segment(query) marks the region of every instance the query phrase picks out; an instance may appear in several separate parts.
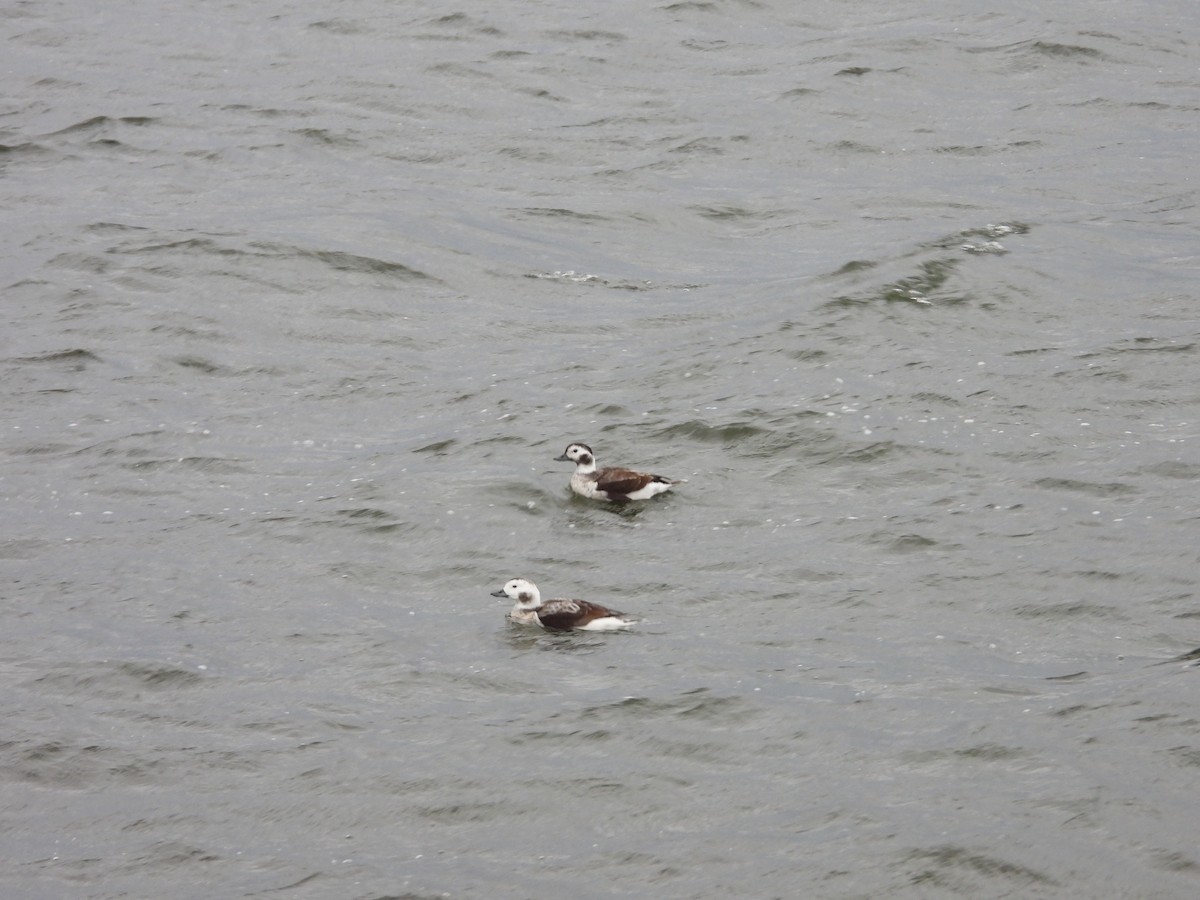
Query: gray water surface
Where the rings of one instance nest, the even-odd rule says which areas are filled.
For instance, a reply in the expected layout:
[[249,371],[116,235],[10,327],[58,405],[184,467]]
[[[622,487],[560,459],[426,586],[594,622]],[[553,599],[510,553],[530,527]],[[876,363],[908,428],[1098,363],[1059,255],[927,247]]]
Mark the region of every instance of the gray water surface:
[[[1196,125],[1200,108],[1200,12],[1193,0],[1118,3],[592,2],[73,2],[19,3],[0,13],[1,386],[6,412],[0,455],[3,723],[0,751],[0,894],[6,897],[573,898],[1194,897],[1200,890],[1200,667],[1171,659],[1200,645],[1200,390]],[[509,625],[491,592],[516,575],[642,617],[633,633],[553,635]],[[670,495],[623,509],[572,498],[558,453],[576,439],[617,463],[689,479]]]

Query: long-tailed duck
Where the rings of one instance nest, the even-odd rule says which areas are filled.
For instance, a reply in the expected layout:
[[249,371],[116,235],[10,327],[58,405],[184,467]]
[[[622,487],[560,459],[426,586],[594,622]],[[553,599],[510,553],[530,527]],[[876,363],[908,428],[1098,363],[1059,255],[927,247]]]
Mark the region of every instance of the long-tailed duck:
[[599,631],[609,631],[627,628],[634,624],[636,620],[625,614],[600,605],[581,600],[567,599],[556,599],[542,600],[537,587],[526,579],[516,578],[507,582],[501,590],[491,593],[497,597],[508,597],[516,603],[508,615],[513,621],[523,624],[539,625],[549,630],[562,631],[580,630]]
[[674,479],[617,467],[598,469],[592,449],[587,444],[573,443],[554,461],[570,461],[576,463],[576,469],[570,480],[570,487],[576,493],[588,499],[606,500],[621,503],[631,500],[644,500],[669,490],[674,484],[682,483],[683,479]]

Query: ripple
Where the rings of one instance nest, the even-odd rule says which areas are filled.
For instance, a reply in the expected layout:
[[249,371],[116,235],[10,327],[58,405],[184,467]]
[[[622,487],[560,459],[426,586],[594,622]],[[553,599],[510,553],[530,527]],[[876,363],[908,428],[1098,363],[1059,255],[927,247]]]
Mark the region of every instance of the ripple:
[[877,544],[882,546],[892,553],[910,553],[927,551],[932,548],[941,546],[952,547],[958,545],[944,545],[939,541],[914,533],[894,535],[889,532],[875,532],[865,537],[868,543]]
[[34,683],[63,693],[88,697],[135,698],[144,690],[165,692],[200,687],[207,679],[196,672],[168,664],[133,661],[63,666],[58,670],[35,678]]
[[582,223],[603,222],[611,221],[610,217],[592,213],[585,213],[560,207],[554,208],[526,207],[516,211],[522,215],[532,218],[560,219]]
[[1047,477],[1031,482],[1035,487],[1079,493],[1102,498],[1127,496],[1138,493],[1138,489],[1130,485],[1118,482],[1100,483],[1076,479]]
[[49,352],[32,356],[13,358],[14,362],[37,364],[49,363],[56,364],[67,364],[63,367],[70,371],[77,372],[84,371],[88,364],[101,361],[99,356],[85,349],[76,348],[65,350]]
[[392,513],[385,510],[365,507],[362,508],[336,510],[336,524],[348,526],[369,534],[416,533],[422,529],[418,523],[400,520]]
[[937,887],[962,891],[981,891],[992,894],[997,887],[996,881],[1003,881],[1018,887],[1048,886],[1057,887],[1059,882],[1044,873],[1004,859],[956,845],[948,844],[922,850],[915,850],[906,858],[906,864],[916,864],[920,870],[910,876],[911,883],[930,889]]
[[418,817],[442,825],[457,825],[492,822],[498,819],[508,819],[531,810],[512,802],[493,801],[491,802],[470,802],[450,803],[432,806],[418,807],[411,811]]
[[40,144],[28,141],[12,144],[0,144],[0,162],[5,164],[22,162],[34,160],[43,161],[57,155],[54,151]]
[[647,697],[628,697],[615,702],[585,708],[579,712],[578,717],[585,720],[596,718],[619,722],[630,716],[641,721],[646,715],[653,719],[665,716],[680,720],[702,722],[708,727],[736,728],[759,715],[757,708],[748,705],[744,699],[736,696],[721,696],[704,687],[684,692],[675,697],[663,699],[655,699]]
[[1121,620],[1125,618],[1124,613],[1115,607],[1085,602],[1064,602],[1041,605],[1022,605],[1013,609],[1014,614],[1023,618],[1072,619],[1081,618],[1107,620]]
[[[182,470],[220,474],[244,473],[252,470],[244,461],[231,458],[194,456],[192,457],[175,457],[163,459],[153,459],[121,464],[125,468],[133,471],[144,472]],[[133,454],[140,451],[127,451]]]
[[88,134],[103,131],[116,124],[131,125],[137,127],[144,127],[158,122],[157,118],[142,116],[112,117],[100,115],[73,124],[52,133],[47,136],[72,135],[82,133]]
[[439,456],[445,456],[449,455],[450,450],[455,447],[459,442],[455,439],[445,439],[414,449],[412,453]]
[[737,444],[750,439],[756,439],[773,434],[769,429],[746,422],[732,422],[724,424],[710,424],[701,420],[692,420],[671,426],[657,432],[655,436],[670,440],[684,438],[695,441],[725,444]]
[[1050,58],[1095,61],[1107,59],[1107,55],[1093,47],[1036,40],[1027,44],[1026,48],[1030,53]]
[[25,782],[67,790],[87,790],[111,788],[115,785],[146,785],[162,782],[166,768],[165,761],[151,751],[145,756],[119,748],[97,743],[82,744],[59,741],[30,742],[26,741],[7,741],[0,745],[0,780],[8,782]]
[[355,35],[371,31],[364,23],[340,18],[333,18],[312,22],[307,27],[314,30],[324,31],[339,35]]

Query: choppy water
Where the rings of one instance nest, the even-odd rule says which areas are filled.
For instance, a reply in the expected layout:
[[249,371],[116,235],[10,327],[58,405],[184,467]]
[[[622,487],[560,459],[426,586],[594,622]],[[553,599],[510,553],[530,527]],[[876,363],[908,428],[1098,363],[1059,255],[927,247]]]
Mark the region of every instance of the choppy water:
[[[1197,123],[1200,106],[1200,14],[1193,0],[1109,4],[476,2],[59,3],[16,3],[0,14],[5,88],[0,125],[3,542],[2,894],[7,897],[583,898],[1195,897],[1200,886],[1196,801],[1200,780],[1200,668],[1165,661],[1200,644]],[[633,634],[552,636],[510,626],[490,592],[514,575],[646,617]],[[690,479],[675,494],[623,511],[572,499],[556,456],[571,439],[593,443],[602,459]]]

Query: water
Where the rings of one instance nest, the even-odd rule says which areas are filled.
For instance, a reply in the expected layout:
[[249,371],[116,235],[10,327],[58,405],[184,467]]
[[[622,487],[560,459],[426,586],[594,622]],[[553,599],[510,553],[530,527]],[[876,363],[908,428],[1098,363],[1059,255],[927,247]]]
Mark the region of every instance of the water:
[[[1198,668],[1169,660],[1198,646],[1196,122],[1200,20],[1192,1],[1110,4],[714,3],[268,3],[23,3],[3,13],[5,98],[0,123],[4,431],[0,483],[3,506],[3,894],[8,897],[1194,897],[1200,884],[1194,797],[1200,780]],[[507,625],[491,592],[515,575],[645,617],[629,635],[547,635]],[[675,493],[633,509],[574,500],[557,456],[572,439],[592,443],[601,459],[689,479]]]

